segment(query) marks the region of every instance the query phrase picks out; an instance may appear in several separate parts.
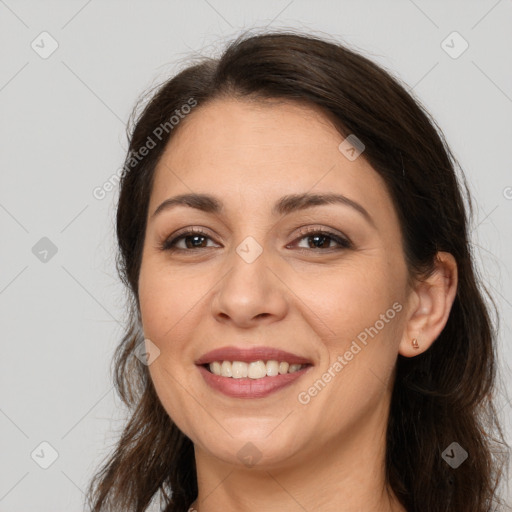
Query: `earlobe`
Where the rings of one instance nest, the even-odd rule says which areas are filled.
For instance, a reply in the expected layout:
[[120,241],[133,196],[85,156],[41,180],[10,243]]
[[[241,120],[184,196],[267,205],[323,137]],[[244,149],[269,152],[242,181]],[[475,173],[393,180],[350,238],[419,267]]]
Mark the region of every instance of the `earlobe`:
[[436,267],[431,276],[424,280],[418,280],[415,288],[412,293],[415,297],[415,303],[411,309],[399,348],[399,353],[405,357],[412,357],[426,351],[433,344],[444,328],[448,320],[451,309],[456,296],[458,279],[456,259],[448,252],[437,252]]

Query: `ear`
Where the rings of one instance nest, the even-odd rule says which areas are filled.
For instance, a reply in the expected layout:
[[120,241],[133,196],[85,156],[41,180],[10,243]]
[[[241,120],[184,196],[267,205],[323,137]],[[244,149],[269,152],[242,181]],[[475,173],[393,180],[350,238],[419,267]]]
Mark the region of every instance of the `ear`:
[[[408,306],[408,315],[402,339],[399,346],[399,353],[406,357],[412,357],[426,351],[435,341],[446,325],[457,290],[458,277],[456,261],[452,254],[445,252],[438,252],[436,256],[435,270],[431,276],[424,281],[418,281],[410,295]],[[414,349],[412,341],[416,337],[419,348]]]

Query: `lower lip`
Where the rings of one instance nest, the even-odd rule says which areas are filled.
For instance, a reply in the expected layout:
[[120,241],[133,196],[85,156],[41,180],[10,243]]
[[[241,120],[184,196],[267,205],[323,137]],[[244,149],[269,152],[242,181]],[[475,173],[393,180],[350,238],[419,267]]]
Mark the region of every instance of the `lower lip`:
[[309,365],[304,368],[293,373],[281,374],[271,377],[265,377],[258,379],[225,377],[213,374],[203,366],[197,366],[207,384],[214,389],[230,397],[243,398],[263,398],[289,385],[294,382],[306,373],[312,366]]

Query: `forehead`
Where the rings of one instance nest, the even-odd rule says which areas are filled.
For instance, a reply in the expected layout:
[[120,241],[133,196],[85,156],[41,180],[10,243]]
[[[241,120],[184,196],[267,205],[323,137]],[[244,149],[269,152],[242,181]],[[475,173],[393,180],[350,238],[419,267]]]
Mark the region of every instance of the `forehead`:
[[351,162],[338,148],[344,139],[320,108],[298,103],[277,101],[251,102],[232,99],[220,99],[198,107],[186,118],[170,140],[157,167],[151,201],[152,206],[171,195],[192,192],[215,194],[227,199],[235,193],[254,202],[293,193],[337,191],[368,205],[368,209],[391,208],[391,202],[382,179],[362,157]]
[[[258,161],[270,161],[277,157],[298,160],[305,155],[320,158],[320,153],[329,149],[341,137],[319,108],[294,102],[273,100],[259,101],[245,101],[233,99],[218,99],[197,108],[187,117],[169,142],[167,149],[171,160],[180,160],[186,156],[187,163],[192,166],[214,156],[220,158],[243,158],[245,165],[250,164],[250,160],[257,157]],[[311,149],[318,148],[313,156]]]

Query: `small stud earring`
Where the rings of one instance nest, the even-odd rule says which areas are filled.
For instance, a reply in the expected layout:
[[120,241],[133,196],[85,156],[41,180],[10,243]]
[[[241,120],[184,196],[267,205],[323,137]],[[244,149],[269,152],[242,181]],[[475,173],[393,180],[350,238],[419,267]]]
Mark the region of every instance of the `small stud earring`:
[[419,349],[419,345],[417,340],[415,337],[412,341],[412,345],[414,349]]

